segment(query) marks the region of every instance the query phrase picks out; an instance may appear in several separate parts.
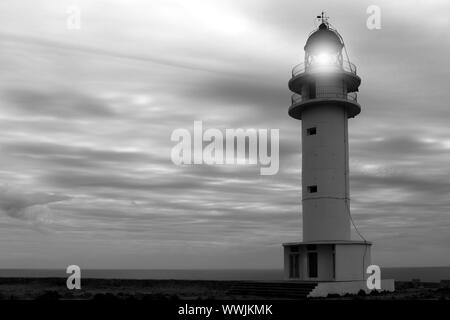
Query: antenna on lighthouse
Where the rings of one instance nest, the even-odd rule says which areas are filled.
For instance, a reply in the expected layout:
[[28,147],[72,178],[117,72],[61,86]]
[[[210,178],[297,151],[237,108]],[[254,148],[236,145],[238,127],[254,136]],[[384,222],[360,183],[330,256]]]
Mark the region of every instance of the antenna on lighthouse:
[[317,17],[317,20],[318,18],[321,22],[322,23],[323,23],[327,25],[328,25],[328,21],[329,17],[325,15],[325,11],[322,11],[320,16],[319,14]]

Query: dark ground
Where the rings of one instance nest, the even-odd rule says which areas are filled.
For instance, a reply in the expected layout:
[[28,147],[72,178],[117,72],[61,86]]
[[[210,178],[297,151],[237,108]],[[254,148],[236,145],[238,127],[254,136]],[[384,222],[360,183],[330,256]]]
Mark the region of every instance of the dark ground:
[[[74,300],[165,300],[169,301],[180,300],[227,300],[260,299],[265,297],[231,295],[227,293],[237,281],[210,281],[188,280],[140,280],[108,279],[82,279],[80,290],[67,290],[65,278],[0,278],[0,300]],[[356,299],[373,300],[450,300],[450,286],[445,287],[436,283],[396,282],[396,292],[392,293],[379,292],[368,295],[363,294],[342,296],[331,296],[325,299],[341,300]]]

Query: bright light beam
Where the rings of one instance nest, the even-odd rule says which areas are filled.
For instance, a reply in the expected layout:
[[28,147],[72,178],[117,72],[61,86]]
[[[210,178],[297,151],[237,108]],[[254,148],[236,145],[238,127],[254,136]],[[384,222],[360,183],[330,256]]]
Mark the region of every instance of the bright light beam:
[[316,58],[317,64],[322,66],[329,65],[332,63],[332,57],[328,54],[324,53],[320,53]]

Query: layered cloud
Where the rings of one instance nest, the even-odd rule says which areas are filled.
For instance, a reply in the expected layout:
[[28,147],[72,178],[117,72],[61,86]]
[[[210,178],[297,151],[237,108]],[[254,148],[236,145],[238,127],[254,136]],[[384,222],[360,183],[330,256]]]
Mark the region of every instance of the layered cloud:
[[[449,7],[444,1],[434,1],[431,5],[418,1],[395,3],[381,0],[382,30],[370,31],[365,28],[367,2],[331,2],[267,1],[150,1],[80,1],[82,29],[66,30],[67,7],[74,3],[49,1],[5,1],[0,6],[0,65],[2,72],[0,79],[0,182],[2,186],[0,197],[0,266],[60,268],[75,262],[85,267],[150,268],[200,268],[281,267],[281,243],[301,239],[301,161],[300,122],[288,118],[287,110],[290,100],[287,84],[292,66],[302,61],[304,43],[318,12],[325,8],[346,41],[352,61],[356,63],[363,82],[359,92],[362,114],[350,122],[351,193],[354,220],[366,238],[374,241],[374,261],[382,265],[450,265],[450,181],[450,147],[449,110],[446,104],[449,70],[447,60],[450,47],[448,18],[428,19]],[[202,120],[206,128],[280,128],[280,173],[274,176],[260,176],[257,166],[176,166],[170,161],[171,133],[178,128],[192,129],[194,120]]]

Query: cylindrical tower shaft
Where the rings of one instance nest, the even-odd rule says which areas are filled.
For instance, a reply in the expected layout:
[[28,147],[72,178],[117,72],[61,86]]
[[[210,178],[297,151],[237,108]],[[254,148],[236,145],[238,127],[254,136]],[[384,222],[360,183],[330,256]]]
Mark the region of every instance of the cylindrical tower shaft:
[[327,24],[323,23],[315,32],[311,34],[305,46],[305,63],[294,68],[289,87],[294,93],[289,113],[294,118],[302,121],[302,188],[303,238],[305,242],[324,241],[351,241],[350,222],[349,191],[348,119],[356,116],[360,111],[360,107],[356,100],[356,96],[361,80],[356,73],[356,67],[342,58],[343,41],[341,36]]
[[305,110],[302,115],[302,196],[303,218],[303,235],[304,241],[328,240],[350,240],[350,224],[348,210],[349,187],[348,172],[348,122],[345,108],[337,107],[331,103],[324,103]]

